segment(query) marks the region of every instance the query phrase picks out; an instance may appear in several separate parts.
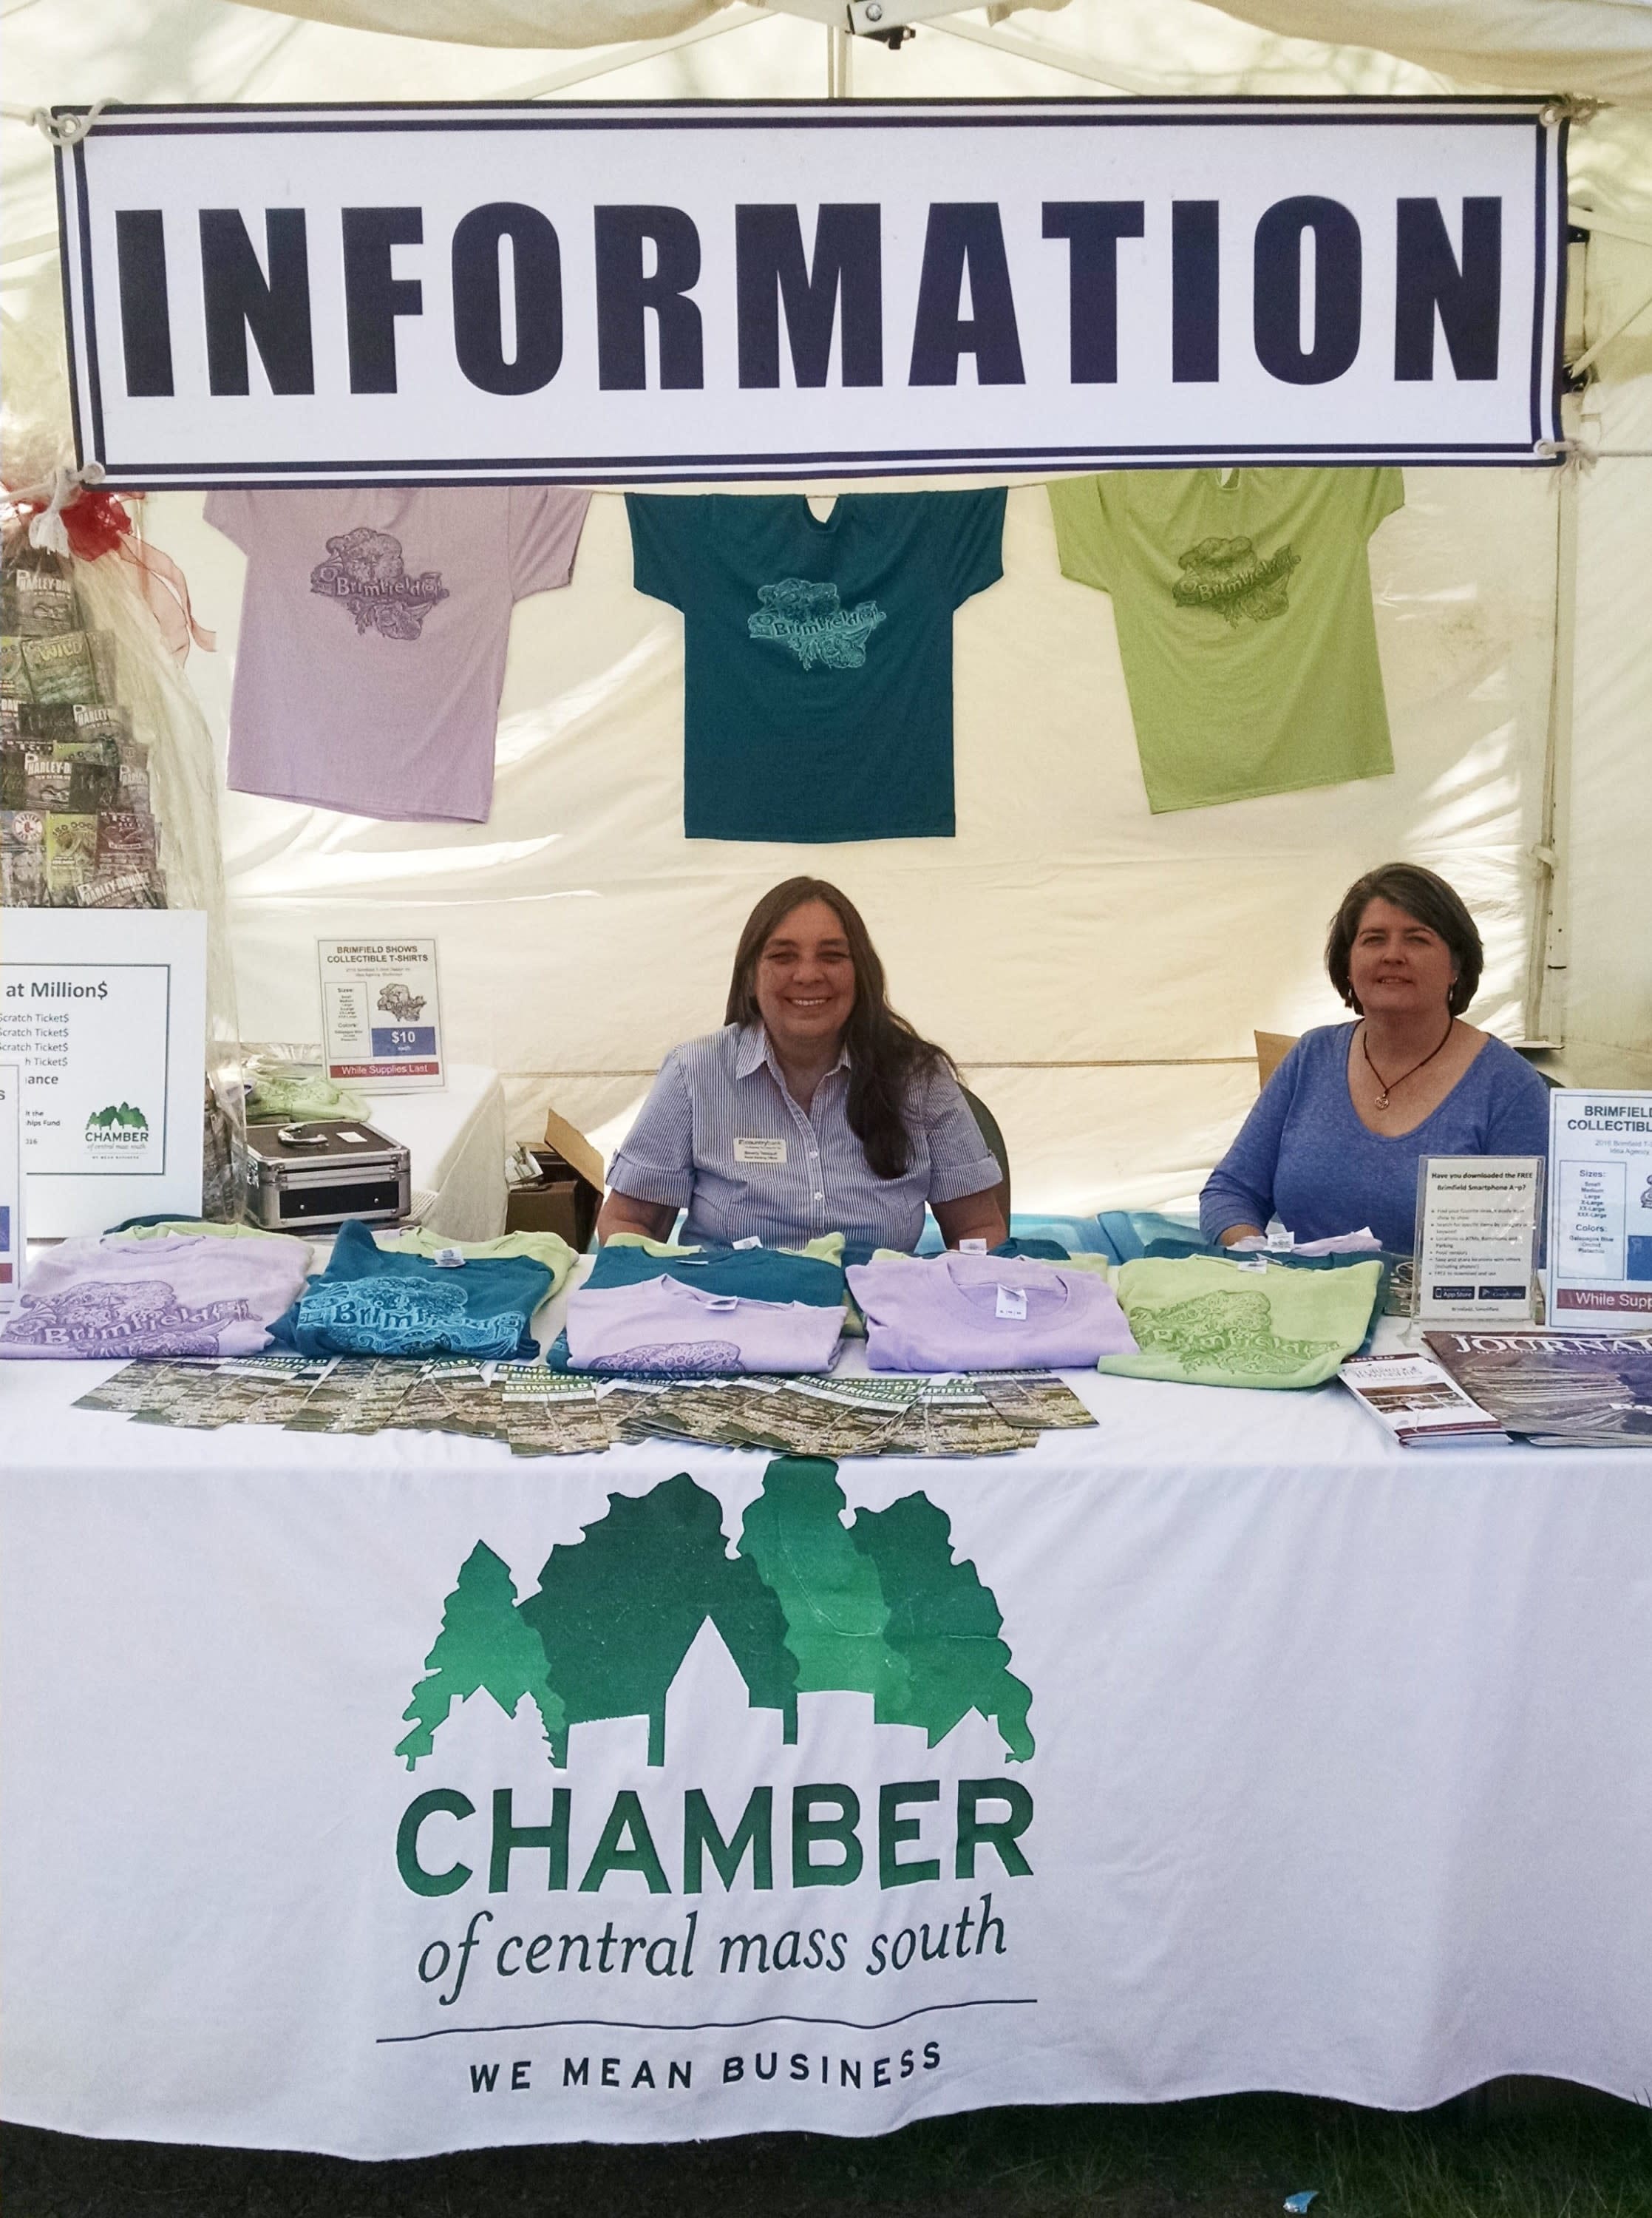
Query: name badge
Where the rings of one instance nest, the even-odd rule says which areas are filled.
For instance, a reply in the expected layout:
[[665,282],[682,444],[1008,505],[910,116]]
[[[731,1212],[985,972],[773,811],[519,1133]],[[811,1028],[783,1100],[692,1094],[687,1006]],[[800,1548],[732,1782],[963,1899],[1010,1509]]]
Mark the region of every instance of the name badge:
[[737,1162],[744,1164],[783,1165],[787,1159],[787,1143],[784,1137],[737,1137],[733,1141],[734,1157]]

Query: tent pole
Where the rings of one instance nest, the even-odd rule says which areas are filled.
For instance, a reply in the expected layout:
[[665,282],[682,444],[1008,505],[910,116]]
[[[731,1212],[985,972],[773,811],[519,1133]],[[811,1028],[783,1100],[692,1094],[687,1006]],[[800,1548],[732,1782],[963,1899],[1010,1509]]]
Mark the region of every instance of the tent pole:
[[1531,1041],[1563,1047],[1566,1037],[1569,907],[1569,835],[1574,709],[1579,469],[1564,466],[1557,477],[1554,636],[1541,820],[1535,854],[1540,870],[1526,1007],[1526,1035]]
[[826,29],[826,96],[828,99],[845,99],[851,96],[853,40],[848,29],[829,25]]

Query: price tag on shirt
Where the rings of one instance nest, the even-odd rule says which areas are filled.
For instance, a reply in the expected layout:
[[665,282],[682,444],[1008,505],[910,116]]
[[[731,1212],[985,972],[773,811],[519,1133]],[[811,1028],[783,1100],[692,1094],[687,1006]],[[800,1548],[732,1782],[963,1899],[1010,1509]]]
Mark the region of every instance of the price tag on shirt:
[[735,1162],[744,1164],[769,1165],[783,1165],[787,1159],[787,1144],[783,1137],[736,1137],[733,1143]]
[[996,1289],[995,1315],[999,1320],[1024,1321],[1027,1315],[1027,1296],[1024,1291],[1000,1285]]

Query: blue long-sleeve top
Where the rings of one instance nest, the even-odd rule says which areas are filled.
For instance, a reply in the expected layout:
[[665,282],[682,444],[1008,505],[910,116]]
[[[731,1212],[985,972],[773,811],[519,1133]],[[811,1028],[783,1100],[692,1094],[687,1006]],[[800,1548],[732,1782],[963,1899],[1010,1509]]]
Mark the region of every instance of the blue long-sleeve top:
[[1549,1091],[1537,1072],[1504,1043],[1488,1038],[1463,1076],[1436,1109],[1415,1130],[1391,1137],[1370,1131],[1356,1114],[1347,1084],[1347,1060],[1354,1025],[1345,1024],[1311,1030],[1286,1054],[1201,1193],[1200,1223],[1207,1242],[1241,1223],[1264,1228],[1274,1214],[1302,1241],[1327,1237],[1369,1225],[1386,1249],[1409,1254],[1414,1247],[1417,1168],[1420,1157],[1431,1155],[1547,1155]]

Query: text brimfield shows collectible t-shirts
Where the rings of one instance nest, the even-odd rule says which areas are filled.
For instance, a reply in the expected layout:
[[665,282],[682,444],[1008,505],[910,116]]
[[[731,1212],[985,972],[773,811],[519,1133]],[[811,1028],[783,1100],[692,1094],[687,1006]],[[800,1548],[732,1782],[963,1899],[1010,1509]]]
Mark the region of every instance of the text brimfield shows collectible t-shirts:
[[233,789],[382,819],[484,821],[490,812],[496,728],[513,603],[569,581],[590,495],[582,489],[529,487],[226,491],[210,493],[204,514],[249,557],[232,703],[228,784]]
[[682,610],[685,629],[684,828],[688,837],[814,842],[954,833],[952,750],[952,620],[955,609],[1001,576],[1003,490],[927,495],[840,495],[824,520],[802,496],[628,496],[637,589]]
[[1394,769],[1373,622],[1366,542],[1378,524],[1404,502],[1399,469],[1243,469],[1123,472],[1049,485],[1061,567],[1067,577],[1110,593],[1149,805],[1157,813],[1384,775]]

